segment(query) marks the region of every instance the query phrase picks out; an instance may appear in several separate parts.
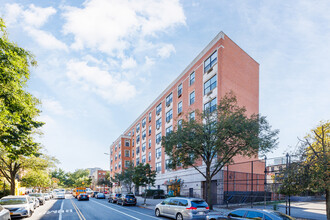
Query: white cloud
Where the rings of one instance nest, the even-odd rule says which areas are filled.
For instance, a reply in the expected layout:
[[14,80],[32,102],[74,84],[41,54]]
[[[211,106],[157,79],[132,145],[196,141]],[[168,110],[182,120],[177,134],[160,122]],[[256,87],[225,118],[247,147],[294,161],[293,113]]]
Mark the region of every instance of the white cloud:
[[171,44],[167,44],[158,49],[158,55],[162,58],[167,58],[172,54],[170,53],[175,53],[175,47]]
[[47,49],[58,50],[63,50],[68,51],[66,44],[65,44],[53,36],[51,33],[41,30],[30,27],[25,27],[27,28],[24,28],[31,37],[41,46]]
[[53,99],[48,98],[44,98],[43,100],[42,98],[42,104],[43,110],[53,114],[58,115],[70,117],[73,115],[72,112],[69,111],[64,109],[61,103]]
[[47,8],[38,7],[32,4],[30,4],[28,8],[24,10],[24,8],[20,5],[15,3],[13,4],[5,4],[5,18],[9,25],[16,26],[20,26],[24,30],[41,46],[47,49],[64,50],[68,49],[66,45],[50,33],[40,29],[48,20],[50,16],[54,15],[57,11],[52,7],[45,7]]
[[135,60],[131,57],[127,59],[124,59],[122,63],[122,68],[125,69],[131,69],[137,66],[137,64]]
[[127,81],[122,80],[124,79],[117,78],[112,75],[107,71],[95,66],[89,66],[86,61],[70,60],[67,64],[67,75],[69,79],[81,85],[82,88],[87,91],[93,92],[98,95],[105,99],[110,103],[117,102],[124,102],[132,98],[136,95],[136,90],[134,86]]
[[86,0],[82,8],[71,7],[67,7],[64,16],[66,22],[63,29],[65,34],[74,34],[74,39],[73,48],[77,49],[90,48],[99,50],[108,54],[124,57],[125,51],[134,47],[133,43],[138,42],[140,38],[148,36],[156,36],[157,33],[166,31],[173,26],[185,24],[185,18],[183,10],[178,0],[163,0],[159,1],[147,0],[125,0],[121,1],[113,0]]
[[23,11],[24,22],[29,25],[37,27],[40,27],[45,24],[50,16],[55,14],[56,12],[56,10],[52,7],[43,8],[34,6],[32,3],[27,10]]

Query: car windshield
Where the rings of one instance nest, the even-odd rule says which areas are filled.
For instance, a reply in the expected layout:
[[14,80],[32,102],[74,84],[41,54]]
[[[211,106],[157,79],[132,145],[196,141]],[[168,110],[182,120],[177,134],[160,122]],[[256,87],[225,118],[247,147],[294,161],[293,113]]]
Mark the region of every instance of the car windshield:
[[197,208],[203,208],[208,207],[208,204],[203,200],[195,200],[191,201],[191,206]]
[[22,204],[26,204],[27,202],[26,198],[4,198],[0,200],[0,204],[3,205],[11,205]]
[[135,198],[135,196],[133,195],[126,195],[126,198]]
[[29,196],[42,197],[42,194],[38,193],[30,193]]
[[287,215],[280,212],[273,212],[271,213],[279,217],[280,219],[285,220],[293,220],[295,219]]
[[103,196],[105,194],[101,193],[98,193],[99,196]]
[[121,194],[117,194],[114,196],[119,197],[121,196]]

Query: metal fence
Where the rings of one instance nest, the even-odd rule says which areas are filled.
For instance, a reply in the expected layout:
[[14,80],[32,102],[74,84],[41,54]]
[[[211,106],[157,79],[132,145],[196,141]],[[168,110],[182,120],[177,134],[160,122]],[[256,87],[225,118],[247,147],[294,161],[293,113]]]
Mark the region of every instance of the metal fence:
[[285,212],[290,215],[291,207],[291,195],[284,195],[280,193],[280,189],[283,183],[284,177],[288,177],[285,175],[295,175],[291,172],[288,172],[290,165],[294,162],[299,162],[300,157],[293,155],[288,155],[283,157],[269,158],[232,164],[228,166],[224,169],[222,174],[223,178],[223,204],[227,206],[234,205],[243,205],[253,207],[257,205],[262,205],[267,206],[272,205],[275,207],[280,202],[285,204]]

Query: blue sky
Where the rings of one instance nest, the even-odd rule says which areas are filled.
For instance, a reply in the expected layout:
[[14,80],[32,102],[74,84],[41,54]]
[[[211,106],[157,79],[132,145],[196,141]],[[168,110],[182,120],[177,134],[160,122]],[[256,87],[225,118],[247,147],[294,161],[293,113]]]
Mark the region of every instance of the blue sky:
[[47,123],[42,130],[44,134],[39,140],[50,154],[62,161],[58,166],[70,172],[78,168],[99,167],[107,169],[109,165],[109,158],[104,153],[109,151],[109,146],[180,73],[215,36],[218,32],[223,31],[260,64],[260,113],[266,116],[273,127],[280,129],[280,141],[279,148],[267,157],[281,156],[286,152],[294,149],[298,141],[297,137],[301,138],[321,121],[330,119],[330,4],[328,0],[312,1],[305,0],[293,1],[257,0],[253,1],[195,0],[116,0],[64,0],[58,1],[42,0],[38,1],[0,0],[0,16],[4,18],[7,25],[10,38],[20,46],[29,50],[36,56],[38,67],[32,69],[28,90],[42,101],[42,113],[40,119]]

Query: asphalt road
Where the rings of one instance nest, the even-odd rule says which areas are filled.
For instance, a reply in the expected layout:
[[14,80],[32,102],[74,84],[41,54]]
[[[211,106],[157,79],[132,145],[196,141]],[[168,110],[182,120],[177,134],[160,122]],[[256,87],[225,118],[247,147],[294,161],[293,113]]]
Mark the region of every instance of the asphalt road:
[[51,200],[47,201],[45,205],[41,206],[35,210],[34,214],[28,219],[35,220],[100,220],[115,219],[121,220],[136,219],[134,220],[169,219],[167,218],[157,218],[154,214],[153,210],[138,207],[134,206],[121,206],[116,204],[108,203],[107,199],[98,199],[92,198],[88,201],[79,201],[72,197],[67,195],[66,199],[58,200]]

